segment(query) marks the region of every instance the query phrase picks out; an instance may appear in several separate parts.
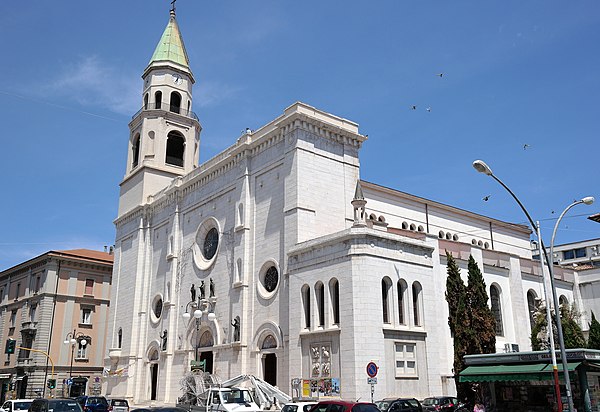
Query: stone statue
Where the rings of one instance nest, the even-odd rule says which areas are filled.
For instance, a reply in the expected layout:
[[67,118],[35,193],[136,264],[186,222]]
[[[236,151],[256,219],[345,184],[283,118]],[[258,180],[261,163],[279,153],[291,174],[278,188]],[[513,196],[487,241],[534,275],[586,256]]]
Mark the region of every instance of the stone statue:
[[215,297],[215,286],[212,278],[210,278],[210,297]]
[[194,284],[192,284],[191,287],[190,291],[191,293],[191,301],[195,301],[196,299],[196,289]]
[[233,327],[233,341],[236,342],[240,340],[240,322],[239,317],[236,317],[231,323],[231,324]]
[[203,280],[202,280],[199,287],[200,291],[200,298],[203,299],[205,298],[205,285]]
[[164,351],[168,350],[167,349],[167,330],[165,329],[161,335],[159,335],[162,340],[161,350]]

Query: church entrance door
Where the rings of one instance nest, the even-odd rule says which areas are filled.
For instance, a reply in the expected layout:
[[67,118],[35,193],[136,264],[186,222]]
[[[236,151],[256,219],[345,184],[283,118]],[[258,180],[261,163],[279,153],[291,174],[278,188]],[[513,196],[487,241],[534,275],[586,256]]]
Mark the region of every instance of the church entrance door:
[[205,372],[213,373],[213,352],[211,351],[200,352],[200,361],[206,361]]
[[157,400],[157,396],[158,374],[158,364],[151,364],[150,366],[151,380],[151,400]]
[[275,353],[269,353],[264,356],[264,380],[271,385],[276,386],[277,384],[277,357]]

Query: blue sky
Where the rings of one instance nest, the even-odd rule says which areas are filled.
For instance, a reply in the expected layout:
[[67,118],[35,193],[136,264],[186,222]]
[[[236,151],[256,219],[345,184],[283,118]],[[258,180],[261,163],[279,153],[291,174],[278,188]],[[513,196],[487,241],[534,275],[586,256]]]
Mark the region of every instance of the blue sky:
[[[203,124],[200,161],[207,160],[232,143],[246,127],[255,129],[277,117],[289,105],[298,100],[360,123],[360,131],[370,137],[361,150],[361,179],[510,222],[526,222],[518,206],[496,182],[474,171],[471,162],[481,157],[520,198],[535,219],[541,220],[544,237],[548,243],[554,220],[571,201],[589,195],[599,198],[596,205],[574,207],[559,228],[557,243],[600,237],[600,225],[585,218],[600,211],[598,148],[600,124],[600,4],[596,1],[414,1],[394,0],[216,1],[178,0],[177,16],[195,76],[194,109]],[[0,92],[0,112],[3,160],[0,164],[3,198],[0,204],[0,271],[52,249],[97,248],[113,244],[119,185],[124,174],[129,120],[141,106],[141,76],[168,21],[168,0],[36,1],[0,3],[0,38],[4,39]]]

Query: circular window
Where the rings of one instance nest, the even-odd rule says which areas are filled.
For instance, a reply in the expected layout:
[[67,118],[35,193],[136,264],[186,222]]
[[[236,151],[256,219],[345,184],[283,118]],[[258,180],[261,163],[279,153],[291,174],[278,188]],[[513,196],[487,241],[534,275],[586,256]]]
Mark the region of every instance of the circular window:
[[279,269],[277,263],[269,259],[263,266],[259,274],[259,281],[257,284],[258,291],[260,296],[266,299],[272,298],[276,293],[280,283]]
[[220,229],[217,219],[210,217],[201,223],[196,233],[195,242],[193,246],[193,257],[194,263],[199,270],[206,270],[210,268],[216,259],[220,244]]
[[279,276],[277,268],[274,266],[270,266],[267,270],[265,274],[264,281],[264,286],[268,293],[269,292],[273,292],[276,288],[278,284]]
[[156,322],[161,318],[163,309],[163,300],[161,295],[160,294],[155,296],[152,302],[151,311],[151,321]]
[[217,229],[213,227],[208,232],[205,237],[202,251],[205,259],[208,260],[212,259],[215,256],[219,242],[219,238]]

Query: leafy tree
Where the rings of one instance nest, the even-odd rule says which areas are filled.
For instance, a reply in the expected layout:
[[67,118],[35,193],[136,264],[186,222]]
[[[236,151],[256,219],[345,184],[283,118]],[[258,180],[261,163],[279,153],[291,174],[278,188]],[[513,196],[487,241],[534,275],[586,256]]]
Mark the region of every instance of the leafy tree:
[[[563,332],[563,339],[566,349],[581,348],[586,347],[585,339],[578,321],[580,316],[574,305],[561,305],[560,310],[561,321]],[[546,309],[544,304],[540,304],[534,314],[534,324],[532,328],[531,342],[533,351],[544,350],[548,350],[550,346],[547,334],[547,328]],[[555,313],[552,309],[551,316],[553,333],[555,348],[559,347]]]
[[563,337],[566,350],[567,349],[582,348],[586,347],[585,339],[581,328],[578,321],[580,317],[579,313],[576,309],[575,304],[571,305],[560,305],[560,313],[563,332]]
[[589,325],[589,336],[587,346],[589,349],[593,349],[600,350],[600,322],[597,321],[593,312],[592,313],[592,319]]
[[488,296],[484,279],[475,259],[470,255],[468,265],[468,275],[467,298],[470,315],[470,322],[471,340],[470,338],[468,353],[473,354],[495,353],[496,335],[496,325],[494,316],[488,304]]

